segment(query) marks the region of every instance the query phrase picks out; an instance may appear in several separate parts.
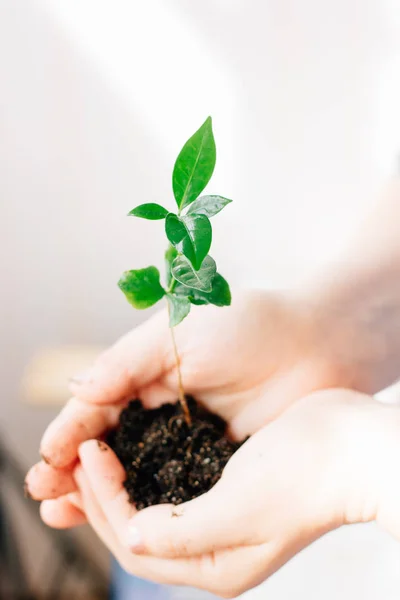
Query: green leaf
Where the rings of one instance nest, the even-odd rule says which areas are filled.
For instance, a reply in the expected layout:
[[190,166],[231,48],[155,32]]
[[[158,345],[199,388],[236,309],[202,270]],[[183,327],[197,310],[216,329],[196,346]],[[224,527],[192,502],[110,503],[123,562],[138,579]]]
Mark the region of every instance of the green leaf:
[[187,215],[193,214],[204,215],[210,218],[218,213],[228,204],[232,202],[232,200],[216,195],[207,195],[199,198],[192,203],[187,211]]
[[169,323],[170,327],[174,327],[181,323],[185,317],[190,313],[191,304],[188,298],[182,295],[178,296],[174,294],[167,294],[167,299],[169,306]]
[[196,271],[188,259],[184,256],[180,255],[174,261],[172,265],[172,275],[181,284],[190,288],[207,292],[211,292],[213,279],[216,273],[216,265],[211,256],[207,256],[204,260],[200,270]]
[[128,216],[133,216],[142,218],[150,220],[159,220],[163,219],[168,215],[168,211],[160,205],[155,203],[146,203],[138,206],[128,213]]
[[207,216],[201,215],[195,215],[180,217],[170,212],[166,219],[165,226],[166,234],[170,242],[178,251],[186,256],[192,264],[195,269],[199,270],[210,248],[212,239],[212,231],[211,224]]
[[212,282],[212,288],[211,292],[206,292],[194,289],[189,289],[179,284],[175,288],[174,292],[178,295],[187,296],[192,304],[199,305],[212,304],[219,307],[228,306],[231,304],[231,294],[228,282],[217,272]]
[[153,305],[165,295],[165,291],[160,283],[160,275],[158,270],[155,266],[151,266],[144,269],[125,271],[117,284],[125,295],[129,303],[137,309],[144,309]]
[[169,287],[173,278],[172,276],[171,269],[172,263],[177,256],[178,256],[178,252],[174,246],[170,245],[169,246],[165,253],[165,257],[166,279],[166,283],[168,287]]
[[173,175],[173,191],[179,209],[183,208],[195,200],[205,188],[213,173],[216,161],[216,149],[212,129],[212,121],[210,116],[206,121],[186,143],[179,154],[174,166]]

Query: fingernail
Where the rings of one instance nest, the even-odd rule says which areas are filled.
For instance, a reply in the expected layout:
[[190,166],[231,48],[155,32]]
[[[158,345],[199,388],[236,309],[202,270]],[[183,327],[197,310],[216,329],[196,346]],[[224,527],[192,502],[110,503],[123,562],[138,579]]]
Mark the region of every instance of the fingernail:
[[131,551],[135,553],[142,553],[143,549],[142,539],[139,530],[133,525],[129,525],[127,535],[127,544]]
[[40,450],[40,455],[42,459],[47,465],[51,465],[51,461],[48,456],[41,451]]
[[70,378],[70,383],[77,385],[81,385],[90,382],[91,378],[91,370],[88,370],[81,373],[79,373]]
[[33,499],[33,498],[29,490],[29,487],[27,481],[25,481],[24,484],[23,488],[24,492],[24,497],[28,499]]
[[98,448],[101,452],[105,452],[109,450],[109,448],[107,444],[101,440],[96,440]]

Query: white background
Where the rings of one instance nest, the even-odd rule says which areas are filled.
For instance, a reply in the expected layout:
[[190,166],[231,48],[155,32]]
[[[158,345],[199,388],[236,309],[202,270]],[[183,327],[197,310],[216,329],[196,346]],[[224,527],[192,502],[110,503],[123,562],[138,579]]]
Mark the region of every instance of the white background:
[[[208,190],[234,198],[234,203],[215,222],[214,254],[223,273],[234,283],[271,287],[292,286],[329,263],[350,239],[384,181],[395,168],[400,132],[400,5],[398,0],[204,0],[197,2],[186,0],[0,0],[0,95],[1,385],[1,425],[16,450],[28,464],[34,461],[40,433],[51,414],[24,408],[20,402],[20,379],[25,365],[39,348],[66,343],[109,343],[142,318],[130,308],[114,284],[123,270],[161,262],[163,231],[157,223],[137,222],[124,216],[137,203],[154,200],[173,207],[170,180],[173,162],[183,142],[211,113],[219,152],[216,173]],[[400,593],[400,546],[369,525],[337,532],[313,546],[278,573],[255,596],[278,600],[290,598],[392,600]],[[17,423],[23,418],[23,436]]]

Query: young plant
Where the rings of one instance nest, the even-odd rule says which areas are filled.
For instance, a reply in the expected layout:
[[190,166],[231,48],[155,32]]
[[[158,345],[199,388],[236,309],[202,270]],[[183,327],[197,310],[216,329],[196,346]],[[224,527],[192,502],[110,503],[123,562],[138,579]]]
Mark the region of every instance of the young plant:
[[210,219],[232,201],[219,195],[200,195],[210,180],[214,170],[216,161],[216,150],[212,127],[212,120],[209,116],[206,121],[186,143],[179,154],[173,169],[172,186],[177,208],[177,212],[171,212],[159,204],[149,203],[137,206],[128,215],[151,220],[165,220],[165,231],[169,244],[165,257],[165,287],[161,284],[159,270],[153,266],[142,269],[125,271],[118,283],[130,304],[138,309],[144,309],[152,306],[164,297],[168,301],[169,321],[178,373],[179,398],[187,423],[191,422],[183,388],[179,357],[173,329],[189,314],[192,304],[199,305],[213,304],[220,307],[231,305],[231,295],[228,283],[218,272],[214,259],[209,255],[212,239],[212,228]]

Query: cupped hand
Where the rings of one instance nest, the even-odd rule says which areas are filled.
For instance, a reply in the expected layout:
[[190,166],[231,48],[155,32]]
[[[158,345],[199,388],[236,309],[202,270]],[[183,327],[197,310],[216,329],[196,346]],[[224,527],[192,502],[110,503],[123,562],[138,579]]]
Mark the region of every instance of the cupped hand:
[[[176,328],[176,338],[180,356],[183,381],[186,393],[192,394],[211,410],[227,419],[232,435],[239,439],[253,433],[277,416],[294,400],[314,390],[336,385],[347,385],[347,374],[324,352],[320,330],[306,302],[289,299],[284,295],[256,291],[236,294],[230,308],[194,307],[190,317]],[[119,414],[129,399],[140,397],[149,408],[177,398],[177,373],[166,312],[161,312],[120,340],[100,357],[89,372],[76,377],[71,385],[74,396],[46,431],[41,444],[41,451],[44,461],[34,466],[27,477],[27,487],[35,499],[56,498],[76,489],[70,473],[76,462],[78,445],[88,439],[99,437],[117,424]],[[59,513],[61,519],[52,522],[53,526],[73,524],[65,515],[66,502],[64,498]]]
[[[79,449],[80,463],[75,473],[80,495],[81,507],[95,531],[126,570],[136,575],[166,583],[195,586],[225,597],[234,597],[260,583],[303,548],[325,533],[344,524],[378,519],[393,535],[400,535],[400,519],[397,508],[400,500],[400,487],[395,476],[400,456],[400,409],[380,405],[368,396],[344,390],[317,392],[298,402],[279,418],[252,436],[230,460],[220,480],[212,490],[196,499],[179,506],[161,505],[138,511],[130,504],[123,486],[125,472],[110,448],[95,440],[84,442]],[[54,509],[54,500],[42,503],[42,514],[45,521]]]

